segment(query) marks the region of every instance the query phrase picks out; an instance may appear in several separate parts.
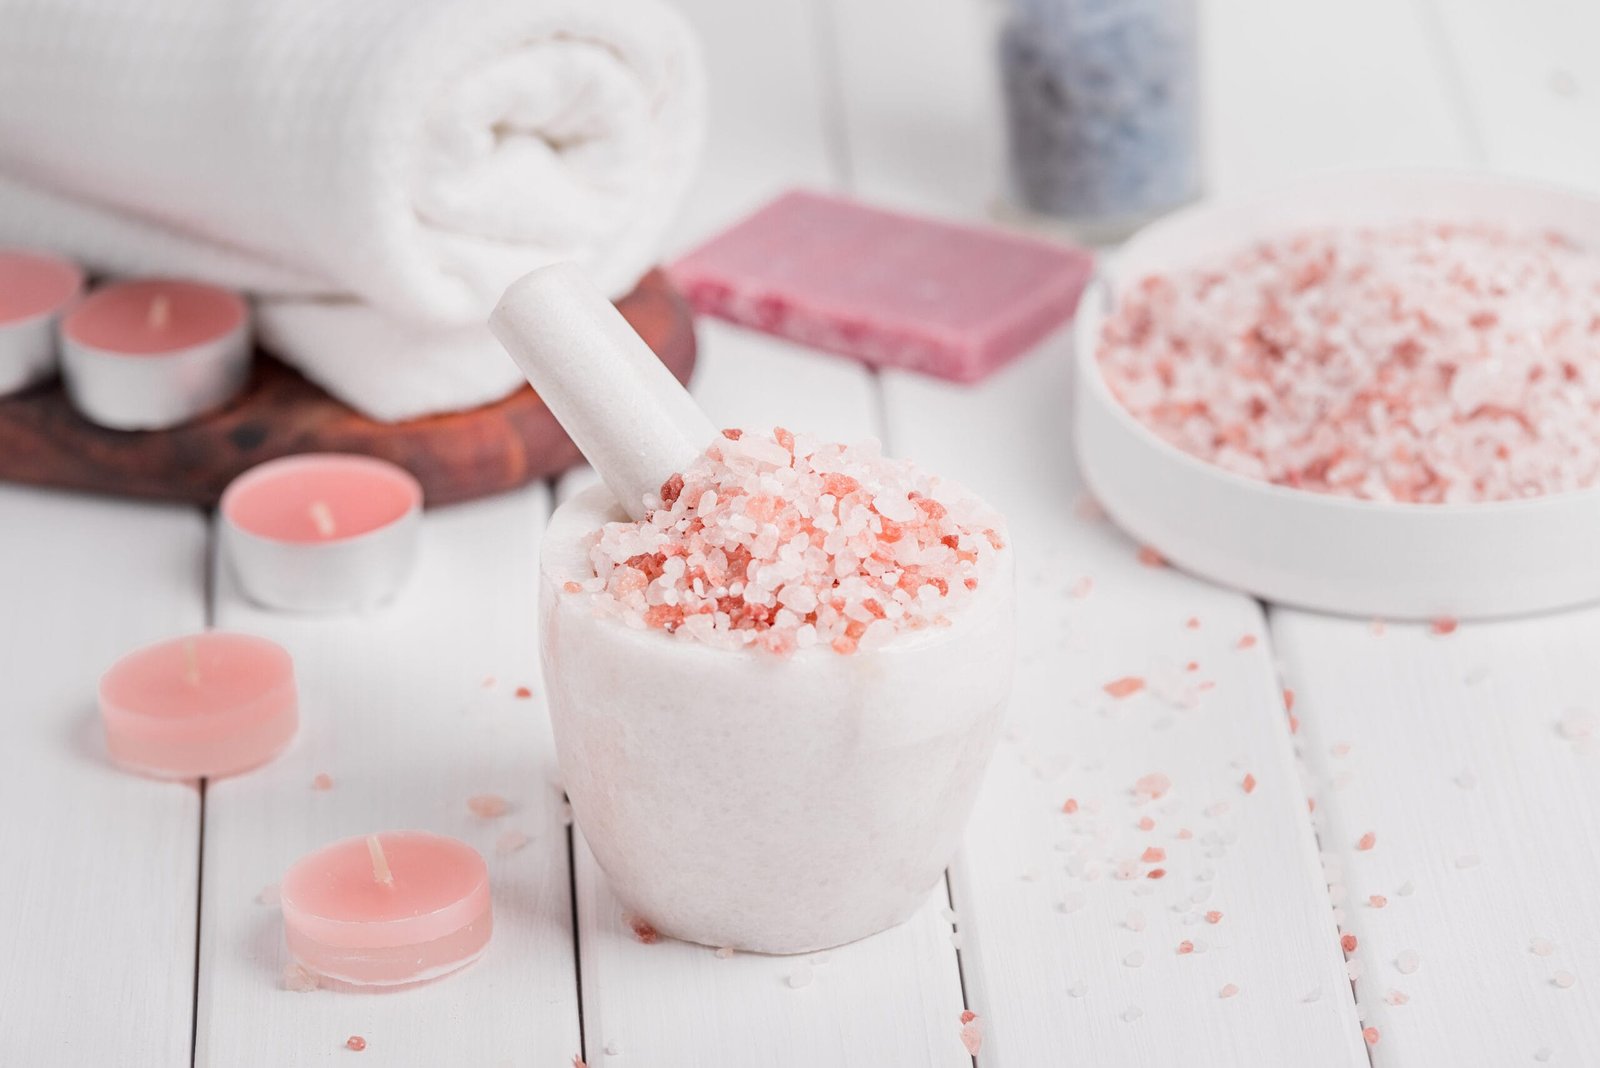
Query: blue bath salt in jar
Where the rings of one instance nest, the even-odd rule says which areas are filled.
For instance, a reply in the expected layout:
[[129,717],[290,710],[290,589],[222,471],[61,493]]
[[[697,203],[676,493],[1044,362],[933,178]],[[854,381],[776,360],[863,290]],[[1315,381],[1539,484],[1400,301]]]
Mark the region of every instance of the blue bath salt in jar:
[[1118,239],[1152,218],[1198,197],[1201,183],[1196,0],[1012,0],[1000,32],[1000,67],[1007,118],[1012,200],[1023,213],[1059,222],[1080,239],[1099,242]]

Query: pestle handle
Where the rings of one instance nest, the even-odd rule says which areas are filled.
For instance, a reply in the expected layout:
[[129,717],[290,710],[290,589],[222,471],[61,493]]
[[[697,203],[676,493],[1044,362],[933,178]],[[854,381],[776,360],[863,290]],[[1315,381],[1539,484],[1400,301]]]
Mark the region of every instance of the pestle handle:
[[531,272],[510,285],[488,319],[491,331],[520,367],[526,378],[632,519],[642,519],[646,495],[655,494],[673,474],[683,471],[716,437],[716,428],[614,306],[574,263],[559,263]]

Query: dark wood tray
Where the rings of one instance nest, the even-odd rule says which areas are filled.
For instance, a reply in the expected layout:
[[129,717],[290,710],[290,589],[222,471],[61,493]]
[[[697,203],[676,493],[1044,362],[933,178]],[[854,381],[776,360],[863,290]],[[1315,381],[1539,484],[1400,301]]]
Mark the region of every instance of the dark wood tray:
[[[384,458],[409,469],[422,483],[428,504],[443,504],[496,494],[563,471],[581,460],[578,452],[534,392],[526,388],[497,403],[477,409],[394,424],[379,423],[362,416],[274,358],[259,353],[250,386],[228,408],[190,424],[167,431],[130,433],[104,429],[84,420],[70,407],[58,381],[0,401],[0,481],[214,506],[226,484],[245,468],[282,455],[316,451],[357,452]],[[677,378],[686,382],[694,364],[696,347],[689,308],[658,269],[647,276],[617,307]]]

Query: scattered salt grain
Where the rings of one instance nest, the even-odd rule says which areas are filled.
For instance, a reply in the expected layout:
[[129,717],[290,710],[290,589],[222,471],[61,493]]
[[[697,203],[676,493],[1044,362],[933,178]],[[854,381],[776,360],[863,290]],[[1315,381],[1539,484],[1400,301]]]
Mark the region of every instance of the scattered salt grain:
[[1058,907],[1061,912],[1069,914],[1074,913],[1082,909],[1086,903],[1086,895],[1077,891],[1071,891],[1064,896]]
[[797,989],[807,986],[814,980],[814,970],[810,964],[803,964],[798,968],[789,974],[786,980],[788,987]]
[[977,1014],[967,1010],[960,1015],[961,1022],[960,1039],[969,1056],[976,1057],[981,1047],[983,1036],[983,1023]]
[[1239,785],[1244,793],[1249,794],[1253,792],[1257,785],[1257,781],[1253,774],[1247,773],[1246,774]]
[[1134,783],[1133,792],[1135,797],[1142,801],[1156,800],[1164,796],[1171,788],[1171,782],[1167,775],[1159,772],[1152,772],[1141,777]]
[[1530,942],[1529,951],[1536,956],[1545,957],[1551,956],[1556,951],[1556,946],[1551,940],[1541,937],[1534,937]]
[[320,791],[326,791],[331,789],[334,785],[334,781],[330,775],[326,773],[319,773],[313,777],[311,785],[313,790]]
[[1369,851],[1375,847],[1376,837],[1374,832],[1368,831],[1361,836],[1356,845],[1357,850],[1362,851]]
[[1476,776],[1470,772],[1462,772],[1454,777],[1454,781],[1457,786],[1463,789],[1471,789],[1475,788],[1477,781]]
[[1368,902],[1369,907],[1377,909],[1383,908],[1387,905],[1388,900],[1384,895],[1378,894],[1369,895]]
[[1408,949],[1401,952],[1395,960],[1395,967],[1402,974],[1414,974],[1420,968],[1420,958],[1417,951]]
[[655,928],[646,920],[641,917],[633,916],[626,916],[625,920],[636,938],[640,943],[648,945],[658,943],[659,935]]
[[725,947],[718,947],[713,954],[719,959],[729,959],[734,956],[735,952],[732,947],[723,946]]
[[1563,970],[1555,972],[1552,978],[1552,983],[1557,987],[1563,989],[1568,989],[1575,985],[1576,981],[1576,976],[1570,971]]
[[514,696],[518,699],[526,700],[532,697],[532,690],[526,686],[518,686],[514,692]]
[[1396,891],[1399,896],[1409,896],[1413,895],[1415,889],[1413,883],[1408,880],[1400,885]]
[[1464,854],[1455,858],[1454,865],[1457,869],[1463,870],[1476,867],[1481,863],[1481,858],[1476,854]]
[[1541,1047],[1534,1052],[1533,1058],[1537,1063],[1546,1063],[1552,1060],[1554,1050],[1550,1047]]
[[1194,953],[1195,949],[1194,943],[1189,940],[1183,940],[1178,945],[1176,951],[1178,955],[1189,955]]
[[1126,967],[1133,968],[1138,968],[1142,966],[1145,960],[1144,953],[1141,951],[1135,950],[1126,955],[1123,959],[1123,963]]
[[364,1051],[367,1047],[367,1041],[363,1036],[357,1035],[352,1035],[347,1040],[345,1044],[347,1049],[358,1052]]
[[467,805],[471,812],[480,818],[487,819],[499,818],[509,811],[509,803],[504,797],[494,794],[480,794],[468,798]]
[[603,1053],[607,1056],[618,1056],[622,1053],[620,1044],[614,1041],[608,1041],[603,1048]]
[[907,463],[881,457],[875,444],[832,446],[779,428],[768,434],[744,433],[718,440],[650,500],[644,520],[610,523],[590,537],[591,574],[582,585],[601,609],[636,627],[666,630],[726,648],[758,647],[782,656],[814,643],[844,654],[888,640],[896,633],[944,626],[987,577],[986,564],[1006,545],[999,518],[973,498],[953,494],[940,482]]
[[1316,989],[1309,992],[1301,998],[1301,1002],[1309,1004],[1314,1003],[1320,1000],[1322,993],[1320,989]]
[[1104,684],[1102,688],[1108,695],[1115,699],[1122,699],[1133,695],[1145,689],[1145,680],[1136,676],[1125,676]]
[[291,962],[285,966],[281,975],[281,985],[285,990],[304,993],[316,990],[319,984],[317,976],[302,966]]
[[1400,1006],[1406,1004],[1409,1000],[1409,995],[1397,989],[1391,989],[1386,994],[1384,999],[1389,1005],[1396,1006]]
[[255,898],[257,904],[265,906],[276,906],[280,904],[280,887],[276,884],[269,884],[259,891]]
[[1086,982],[1080,980],[1074,982],[1068,987],[1067,992],[1070,997],[1077,998],[1081,998],[1085,996],[1088,988]]
[[1144,914],[1138,910],[1130,910],[1123,919],[1123,926],[1130,931],[1139,932],[1143,931],[1146,926],[1146,920]]
[[1107,383],[1126,409],[1170,444],[1239,474],[1304,489],[1370,499],[1436,503],[1516,499],[1590,487],[1600,478],[1600,377],[1589,373],[1600,316],[1600,258],[1553,233],[1510,231],[1490,224],[1418,221],[1374,227],[1307,230],[1282,235],[1167,276],[1150,276],[1129,287],[1103,329],[1097,356]]
[[1362,1033],[1364,1040],[1368,1046],[1375,1046],[1380,1040],[1381,1035],[1378,1028],[1373,1026],[1369,1026],[1364,1028]]
[[496,840],[495,849],[497,856],[508,856],[521,850],[533,840],[528,835],[518,830],[513,829],[505,832]]
[[1121,1019],[1125,1022],[1134,1022],[1141,1018],[1144,1014],[1142,1009],[1136,1005],[1130,1005],[1121,1012]]
[[1236,996],[1239,992],[1239,988],[1236,984],[1228,983],[1221,988],[1218,993],[1219,998],[1226,999]]
[[1568,710],[1556,724],[1560,735],[1570,741],[1588,738],[1596,734],[1596,718],[1593,713],[1585,710]]

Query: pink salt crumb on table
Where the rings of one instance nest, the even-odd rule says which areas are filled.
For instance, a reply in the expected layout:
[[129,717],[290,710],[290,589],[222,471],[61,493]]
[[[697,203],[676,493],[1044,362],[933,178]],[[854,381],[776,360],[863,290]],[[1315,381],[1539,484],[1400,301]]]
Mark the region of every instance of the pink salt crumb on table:
[[1600,258],[1555,234],[1511,231],[1485,224],[1416,221],[1379,227],[1311,230],[1289,233],[1166,275],[1147,276],[1126,291],[1104,328],[1096,356],[1110,391],[1135,418],[1177,448],[1243,476],[1309,490],[1382,501],[1440,503],[1510,500],[1587,488],[1600,481],[1600,377],[1593,356],[1600,337]]
[[874,366],[914,370],[961,382],[975,382],[1025,352],[1072,315],[1092,268],[1092,256],[1081,249],[1029,237],[882,210],[837,197],[792,190],[687,255],[669,270],[696,310]]
[[779,428],[767,434],[729,429],[683,472],[669,478],[640,521],[611,522],[593,535],[588,555],[594,574],[580,585],[600,609],[639,629],[659,629],[725,648],[757,647],[783,656],[822,646],[842,655],[877,649],[902,632],[949,626],[951,616],[969,601],[1006,543],[1000,518],[984,504],[905,463],[883,457],[874,443],[836,446]]

